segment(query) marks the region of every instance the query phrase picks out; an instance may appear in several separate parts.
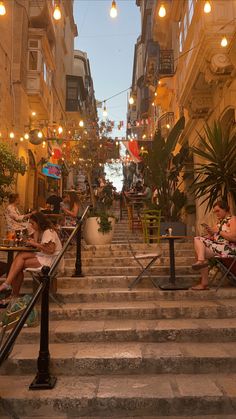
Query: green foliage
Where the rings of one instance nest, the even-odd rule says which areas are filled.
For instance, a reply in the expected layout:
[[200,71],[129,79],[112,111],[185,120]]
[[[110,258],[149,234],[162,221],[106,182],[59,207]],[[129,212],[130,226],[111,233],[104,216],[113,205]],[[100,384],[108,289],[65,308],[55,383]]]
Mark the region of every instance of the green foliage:
[[157,187],[157,195],[159,203],[159,206],[166,221],[172,220],[173,221],[178,220],[180,216],[180,212],[186,202],[186,195],[177,188],[182,180],[181,176],[181,172],[188,156],[188,149],[184,145],[174,157],[173,153],[178,141],[180,135],[185,125],[185,118],[181,117],[177,122],[169,134],[166,140],[161,136],[161,132],[157,131],[154,137],[152,150],[144,156],[144,162],[146,165],[146,178],[148,183]]
[[227,200],[235,205],[236,201],[236,136],[235,132],[229,133],[223,133],[220,121],[215,121],[212,128],[207,123],[204,128],[204,135],[198,133],[199,141],[199,147],[192,147],[192,152],[203,159],[203,163],[197,163],[195,172],[197,175],[192,185],[193,190],[197,198],[203,198],[202,203],[207,202],[206,211],[211,209],[215,201],[219,198]]
[[99,231],[103,233],[108,233],[112,228],[112,224],[110,220],[108,218],[112,216],[108,212],[112,205],[113,201],[113,189],[111,184],[106,184],[99,193],[95,200],[95,205],[90,212],[90,216],[95,216],[99,218],[99,224],[100,226]]
[[26,169],[25,164],[19,159],[15,155],[7,144],[0,143],[0,200],[2,200],[8,196],[9,192],[9,187],[14,183],[15,179],[14,175],[18,173],[24,174]]

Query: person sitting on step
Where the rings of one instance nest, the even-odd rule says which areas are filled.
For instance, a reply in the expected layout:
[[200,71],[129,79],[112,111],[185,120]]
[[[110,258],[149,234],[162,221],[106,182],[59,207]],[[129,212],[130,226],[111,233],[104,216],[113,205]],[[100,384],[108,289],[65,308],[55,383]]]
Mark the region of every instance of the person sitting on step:
[[207,232],[207,236],[203,237],[194,237],[194,244],[197,260],[192,266],[193,270],[201,270],[201,282],[197,285],[191,288],[193,290],[203,290],[208,289],[208,259],[218,256],[219,257],[225,257],[236,256],[236,216],[231,216],[229,207],[227,203],[222,201],[217,201],[213,207],[213,211],[218,219],[218,224],[214,227],[210,227],[206,224],[202,224]]

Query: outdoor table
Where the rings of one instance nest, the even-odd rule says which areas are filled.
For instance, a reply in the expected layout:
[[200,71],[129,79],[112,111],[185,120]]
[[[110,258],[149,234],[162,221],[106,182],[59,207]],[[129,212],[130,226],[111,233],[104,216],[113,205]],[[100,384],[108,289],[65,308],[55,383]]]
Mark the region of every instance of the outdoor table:
[[33,252],[37,251],[36,248],[34,248],[29,246],[25,246],[7,245],[0,245],[0,252],[7,252],[7,275],[9,271],[14,257],[14,252]]
[[189,288],[186,286],[176,284],[175,265],[175,255],[174,246],[175,240],[185,239],[193,239],[193,237],[192,236],[172,235],[164,235],[159,237],[162,240],[167,240],[169,244],[169,266],[170,272],[169,283],[160,285],[158,286],[163,290],[184,290]]

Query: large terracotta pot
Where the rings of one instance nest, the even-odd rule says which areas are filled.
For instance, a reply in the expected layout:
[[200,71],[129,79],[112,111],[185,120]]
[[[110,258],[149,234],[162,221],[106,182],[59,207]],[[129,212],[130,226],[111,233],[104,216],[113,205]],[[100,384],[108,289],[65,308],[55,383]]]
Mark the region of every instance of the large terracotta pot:
[[114,232],[115,220],[113,217],[109,217],[109,221],[111,221],[112,225],[112,229],[108,232],[107,233],[103,233],[97,230],[100,228],[98,221],[100,217],[88,217],[86,221],[84,226],[83,233],[83,237],[87,244],[96,245],[102,245],[111,243],[113,236]]

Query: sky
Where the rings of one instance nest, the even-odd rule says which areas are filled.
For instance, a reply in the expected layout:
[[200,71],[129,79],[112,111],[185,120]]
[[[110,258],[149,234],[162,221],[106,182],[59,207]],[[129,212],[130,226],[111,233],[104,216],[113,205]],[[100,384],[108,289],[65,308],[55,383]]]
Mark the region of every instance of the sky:
[[[75,48],[87,52],[90,63],[92,77],[93,79],[96,99],[102,101],[130,87],[132,82],[133,59],[134,55],[134,48],[137,38],[140,34],[140,11],[136,4],[135,0],[116,0],[118,15],[116,19],[111,19],[109,13],[112,0],[74,0],[74,16],[78,31],[78,36],[75,40]],[[124,137],[126,132],[127,91],[106,102],[106,106],[108,113],[108,118],[115,121],[115,127],[120,121],[124,121],[125,125],[122,130],[114,129],[112,133],[112,137]],[[99,117],[102,116],[99,110]]]

